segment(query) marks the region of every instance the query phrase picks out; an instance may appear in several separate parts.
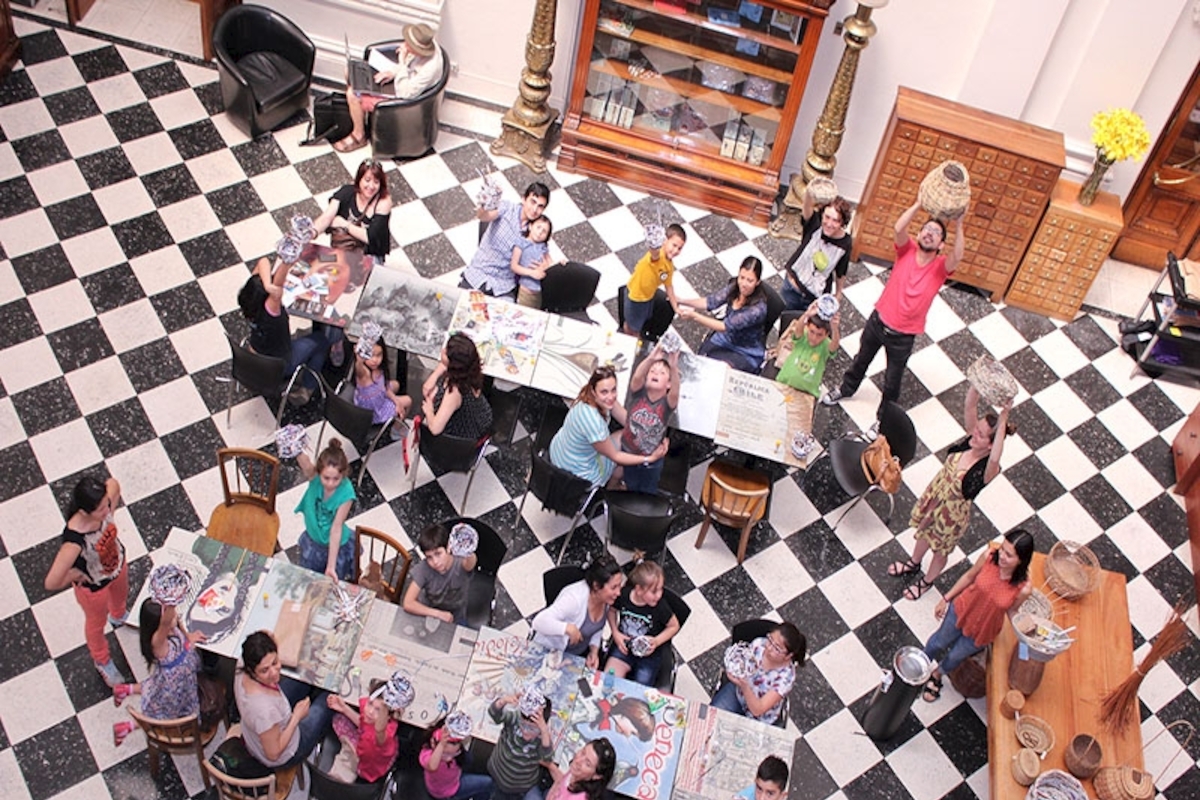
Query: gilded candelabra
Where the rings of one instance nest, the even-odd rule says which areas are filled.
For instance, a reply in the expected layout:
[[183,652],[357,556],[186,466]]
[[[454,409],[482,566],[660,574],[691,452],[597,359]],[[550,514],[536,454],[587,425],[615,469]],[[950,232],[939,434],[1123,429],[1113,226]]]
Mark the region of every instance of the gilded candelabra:
[[551,91],[551,76],[550,69],[555,53],[554,28],[556,13],[556,0],[537,0],[531,29],[526,41],[525,55],[526,65],[522,71],[518,97],[511,108],[502,116],[502,134],[492,142],[490,149],[493,154],[512,157],[520,161],[536,172],[545,172],[549,129],[559,114],[546,103]]
[[844,134],[846,117],[861,51],[866,48],[877,29],[871,18],[873,10],[887,5],[888,0],[859,0],[856,12],[844,21],[843,37],[845,47],[822,111],[812,136],[812,145],[806,155],[800,174],[792,177],[781,211],[769,227],[770,235],[781,238],[801,239],[803,226],[801,215],[803,193],[809,181],[819,176],[832,177],[836,163],[836,154]]

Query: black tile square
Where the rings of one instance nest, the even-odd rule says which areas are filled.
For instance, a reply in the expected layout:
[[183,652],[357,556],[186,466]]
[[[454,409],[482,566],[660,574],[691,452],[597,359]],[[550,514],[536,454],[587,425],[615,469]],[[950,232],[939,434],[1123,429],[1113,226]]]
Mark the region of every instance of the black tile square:
[[1070,492],[1083,508],[1092,516],[1102,529],[1108,529],[1127,516],[1132,510],[1121,496],[1112,486],[1103,475],[1096,475]]
[[[86,646],[80,646],[54,659],[54,664],[76,712],[80,712],[106,701],[111,703],[112,691],[99,675]],[[113,661],[125,676],[132,677],[132,672],[121,648],[118,644],[115,635],[109,634],[108,641]],[[131,601],[136,595],[130,594]]]
[[[1167,602],[1173,604],[1180,599],[1192,600],[1195,595],[1195,584],[1191,569],[1172,553],[1166,556],[1153,566],[1142,573]],[[1142,632],[1149,636],[1156,634],[1156,630]]]
[[[1125,576],[1128,581],[1137,577],[1139,570],[1129,561],[1121,550],[1106,533],[1102,533],[1087,544],[1097,559],[1102,569],[1119,573]],[[1069,535],[1062,538],[1070,539]]]
[[1167,788],[1159,790],[1166,800],[1192,800],[1200,795],[1200,767],[1193,765],[1178,778],[1173,781]]
[[620,206],[620,200],[606,182],[593,179],[588,179],[567,187],[565,190],[586,218],[597,216]]
[[322,203],[328,203],[326,195],[345,185],[352,183],[353,176],[335,153],[329,153],[295,164],[294,168],[314,196]]
[[[25,609],[17,613],[0,620],[0,640],[10,644],[4,648],[4,654],[0,661],[0,682],[5,682],[49,660],[50,656],[35,618],[30,609]],[[20,647],[11,645],[20,642]]]
[[1117,344],[1095,321],[1092,317],[1084,315],[1062,327],[1063,332],[1083,353],[1089,361],[1094,361],[1115,348]]
[[969,329],[964,328],[946,337],[939,342],[940,347],[944,354],[964,373],[969,366],[988,350]]
[[[912,797],[887,761],[880,761],[842,789],[843,795],[849,800],[912,800]],[[860,747],[875,747],[869,740],[858,745]]]
[[86,417],[88,425],[102,454],[106,459],[149,441],[155,438],[155,432],[138,399],[135,396]]
[[969,325],[975,323],[996,312],[997,308],[979,289],[951,281],[939,295],[965,323]]
[[555,229],[553,238],[568,260],[586,263],[593,261],[612,251],[589,222],[585,221],[565,229]]
[[[229,396],[229,387],[224,381],[230,376],[230,362],[226,361],[192,374],[191,378],[210,414],[225,413]],[[247,398],[247,391],[235,385],[233,389],[233,402],[237,403]],[[267,399],[268,404],[272,409],[273,413],[278,410],[278,399]],[[283,476],[287,473],[281,472],[281,491]],[[178,363],[178,357],[174,360]]]
[[242,260],[228,236],[223,230],[218,230],[177,245],[195,276],[199,278],[237,264]]
[[[11,71],[5,81],[0,82],[0,107],[22,102],[38,97],[38,92],[25,70]],[[26,52],[28,36],[22,38],[22,61],[26,58]],[[51,30],[46,33],[53,33]]]
[[99,115],[101,111],[87,87],[79,87],[42,98],[55,124],[60,127],[84,119]]
[[1026,347],[1005,359],[1003,363],[1030,395],[1036,394],[1056,382],[1058,377],[1032,348]]
[[174,243],[159,214],[155,211],[129,220],[113,224],[112,231],[128,260],[169,246]]
[[790,769],[791,780],[789,781],[788,800],[823,800],[837,792],[838,786],[805,739],[798,739],[795,744]]
[[262,136],[245,143],[235,145],[229,148],[248,178],[274,170],[289,166],[290,162],[283,151],[272,136]]
[[14,178],[0,182],[0,219],[5,219],[39,207],[38,199],[27,179],[23,174]]
[[1139,514],[1152,530],[1156,531],[1166,545],[1173,550],[1184,544],[1188,539],[1186,514],[1177,502],[1168,494],[1161,494],[1138,510]]
[[1054,323],[1043,315],[1022,310],[1006,304],[1000,311],[1006,319],[1028,342],[1032,342],[1056,330]]
[[[796,678],[788,700],[788,716],[802,733],[807,733],[843,710],[845,706],[818,667],[810,661],[796,671]],[[810,652],[812,651],[810,637]]]
[[94,190],[137,177],[121,146],[118,146],[80,157],[76,163],[89,187]]
[[422,277],[432,279],[465,266],[464,260],[443,232],[406,246],[403,250]]
[[200,86],[192,87],[194,91],[207,113],[211,116],[216,115],[224,111],[224,106],[219,83],[214,81]]
[[[523,197],[528,187],[537,182],[546,186],[550,190],[552,202],[554,192],[562,188],[549,172],[535,173],[526,165],[519,163],[502,170],[509,183]],[[485,171],[491,172],[495,168],[493,167]]]
[[1122,395],[1097,371],[1093,365],[1089,364],[1066,378],[1065,382],[1088,407],[1094,413],[1098,413],[1118,401]]
[[[673,205],[659,198],[651,197],[646,197],[630,203],[626,206],[643,227],[652,222],[658,223],[660,218],[663,225],[677,224],[684,225],[685,221]],[[785,243],[780,239],[781,244],[790,245],[786,251],[789,257],[796,245],[790,242]]]
[[[121,363],[135,390],[140,393],[172,381],[187,374],[173,346],[168,338],[164,337],[119,355]],[[221,387],[222,397],[227,389]],[[223,374],[228,374],[227,368]]]
[[747,242],[747,237],[731,219],[714,214],[710,214],[693,221],[690,226],[695,232],[709,247],[715,254]]
[[[181,484],[174,484],[168,488],[129,505],[129,512],[149,552],[162,546],[172,528],[177,527],[187,530],[199,530],[207,521],[213,509],[201,509],[202,520]],[[197,460],[202,456],[207,458],[206,469],[216,465],[216,448],[212,447],[192,454],[192,459]],[[189,477],[181,467],[181,462],[172,458],[181,481]],[[180,440],[176,439],[175,445],[177,448]],[[169,454],[172,448],[167,447]]]
[[167,94],[188,89],[189,85],[175,61],[168,61],[163,63],[134,71],[133,76],[148,99],[152,99]]
[[437,223],[443,230],[467,223],[476,218],[476,206],[474,200],[459,186],[455,186],[430,196],[423,199],[423,204]]
[[188,426],[161,436],[161,442],[180,479],[186,480],[215,466],[215,452],[226,445],[215,424],[211,418],[205,418]]
[[[66,56],[68,52],[54,29],[49,29],[26,34],[20,37],[21,50],[20,55],[21,62],[27,67]],[[24,72],[19,73],[13,73],[14,77]]]
[[226,148],[226,143],[210,119],[204,119],[167,132],[180,155],[187,160],[211,153]]
[[181,201],[202,193],[185,164],[177,164],[162,170],[141,177],[142,182],[157,209]]
[[114,351],[98,319],[92,318],[63,329],[47,334],[46,338],[64,372],[68,373],[113,355]]
[[[140,800],[145,797],[157,800],[188,800],[189,796],[172,758],[168,757],[159,758],[159,773],[156,778],[150,771],[148,750],[144,750],[104,770],[103,777],[108,792],[114,800]],[[197,797],[207,797],[207,792],[201,792]]]
[[484,147],[479,142],[470,142],[438,154],[459,183],[465,183],[473,179],[478,178],[481,171],[486,174],[496,172],[496,166],[487,153]]
[[27,435],[32,437],[74,420],[81,415],[73,395],[64,378],[59,377],[13,395],[11,399],[18,416]]
[[149,297],[150,301],[168,333],[172,333],[210,319],[215,313],[199,284],[193,281]]
[[1012,409],[1010,418],[1016,427],[1016,434],[1034,451],[1038,450],[1058,438],[1062,433],[1061,429],[1054,423],[1037,402],[1031,399],[1027,399]]
[[1065,494],[1065,489],[1036,455],[1031,455],[1015,465],[1005,468],[1004,473],[1011,484],[1031,506],[1035,510],[1039,510]]
[[13,746],[13,750],[32,800],[45,800],[84,780],[99,771],[77,717],[72,717]]
[[[894,607],[889,607],[858,627],[854,631],[854,636],[871,655],[880,669],[891,668],[895,654],[899,648],[905,646],[922,647],[924,643],[918,640],[904,621],[899,615]],[[903,583],[902,579],[888,577],[896,583]]]
[[[705,297],[728,287],[731,279],[729,271],[714,257],[708,257],[680,271],[698,295]],[[645,252],[645,247],[637,247],[635,259],[639,259]],[[681,320],[676,317],[676,325]]]
[[1068,435],[1075,444],[1093,463],[1098,469],[1102,469],[1121,458],[1128,452],[1099,419],[1094,417],[1072,430]]
[[85,194],[44,208],[48,218],[59,239],[64,240],[107,226],[106,218],[91,194]]
[[117,140],[123,143],[154,134],[163,130],[160,120],[148,103],[141,103],[108,113],[106,116]]
[[970,776],[988,763],[987,729],[985,725],[966,703],[957,706],[930,726],[928,730],[938,745],[952,761],[963,776]]
[[12,141],[11,144],[24,172],[28,173],[70,159],[71,155],[58,130],[48,130],[20,139]]
[[1164,489],[1173,485],[1176,481],[1174,459],[1171,447],[1162,437],[1158,435],[1134,450],[1134,455],[1138,461],[1159,483]]
[[216,190],[206,195],[209,203],[222,225],[227,226],[268,211],[251,183],[246,181]]
[[298,215],[307,216],[314,220],[322,213],[323,209],[314,199],[309,198],[274,209],[270,212],[281,232],[291,229],[291,220],[293,216]]
[[84,80],[89,83],[111,77],[128,71],[128,67],[119,53],[115,46],[107,46],[77,54],[72,57]]
[[43,484],[45,480],[29,442],[24,440],[0,451],[0,503],[34,489]]
[[1161,432],[1183,417],[1183,413],[1175,403],[1163,393],[1156,383],[1151,382],[1129,395],[1127,399],[1146,419],[1155,429]]
[[700,587],[700,591],[714,611],[727,628],[731,628],[737,623],[747,619],[763,617],[773,609],[742,565],[738,565]]
[[145,295],[140,283],[126,262],[106,270],[83,277],[80,281],[97,314],[103,314],[114,309],[143,298]]
[[24,297],[0,307],[0,319],[4,319],[4,324],[0,326],[0,350],[40,336],[42,332],[38,320],[26,298]]
[[807,649],[810,654],[818,652],[839,639],[850,630],[818,585],[810,589],[778,608],[779,616],[784,620],[794,622],[805,634],[807,641]]
[[394,207],[412,202],[419,198],[415,192],[399,170],[392,170],[385,173],[389,192]]

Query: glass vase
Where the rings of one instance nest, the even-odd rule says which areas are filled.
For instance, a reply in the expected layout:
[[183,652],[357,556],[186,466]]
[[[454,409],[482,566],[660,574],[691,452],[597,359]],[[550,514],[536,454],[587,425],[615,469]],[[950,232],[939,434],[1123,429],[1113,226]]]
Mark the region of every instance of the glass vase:
[[1098,151],[1091,172],[1081,187],[1078,197],[1079,203],[1084,206],[1089,206],[1093,204],[1107,170],[1113,165],[1114,161],[1105,157],[1102,152]]

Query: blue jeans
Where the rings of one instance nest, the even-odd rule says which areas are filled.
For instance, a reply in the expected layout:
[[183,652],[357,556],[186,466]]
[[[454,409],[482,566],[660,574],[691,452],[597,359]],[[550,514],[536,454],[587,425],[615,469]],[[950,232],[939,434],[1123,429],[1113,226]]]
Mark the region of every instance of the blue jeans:
[[[308,335],[292,340],[291,357],[287,367],[288,377],[301,364],[318,374],[322,372],[331,346],[344,338],[344,331],[340,327],[314,322],[312,329]],[[316,378],[305,372],[301,380],[303,386],[314,391],[317,387]]]
[[639,336],[652,316],[654,307],[654,299],[643,301],[633,301],[626,296],[623,310],[625,325],[628,329],[634,331]]
[[[938,661],[938,668],[943,675],[947,675],[955,669],[967,658],[983,649],[983,647],[964,634],[958,626],[956,614],[953,603],[950,603],[941,625],[924,646],[924,652],[932,659]],[[945,653],[945,659],[938,657]]]
[[459,790],[447,800],[488,800],[492,793],[494,784],[490,775],[463,772],[461,776]]
[[[656,651],[649,656],[641,658],[630,655],[622,654],[614,644],[609,657],[614,658],[628,665],[630,669],[628,679],[636,683],[647,686],[654,686],[661,666],[661,654]],[[668,643],[663,646],[670,647]]]
[[[319,544],[307,532],[303,531],[299,539],[299,566],[324,574],[328,559],[328,546]],[[354,539],[350,538],[339,546],[335,569],[339,579],[346,581],[353,581],[355,577],[353,566],[355,547]]]
[[726,681],[713,697],[710,703],[712,707],[727,711],[744,716],[750,716],[747,709],[738,696],[737,691],[737,686],[731,682]]
[[298,731],[300,737],[298,747],[294,755],[280,767],[294,766],[303,762],[331,728],[333,712],[327,705],[328,692],[322,690],[314,691],[312,686],[288,677],[283,677],[280,682],[280,689],[293,707],[304,698],[311,697],[309,712],[299,724]]
[[804,311],[809,307],[816,297],[803,286],[798,291],[788,276],[785,274],[780,293],[785,305],[785,309],[790,310]]
[[873,358],[880,348],[884,348],[886,355],[886,370],[879,414],[887,401],[897,402],[899,398],[903,375],[907,361],[912,353],[915,341],[915,335],[892,330],[882,323],[878,311],[873,311],[867,321],[861,336],[858,354],[842,379],[840,390],[843,397],[850,397],[857,391]]
[[639,465],[623,467],[623,478],[626,488],[630,491],[649,494],[657,494],[658,486],[664,465],[664,459],[660,459],[646,466]]

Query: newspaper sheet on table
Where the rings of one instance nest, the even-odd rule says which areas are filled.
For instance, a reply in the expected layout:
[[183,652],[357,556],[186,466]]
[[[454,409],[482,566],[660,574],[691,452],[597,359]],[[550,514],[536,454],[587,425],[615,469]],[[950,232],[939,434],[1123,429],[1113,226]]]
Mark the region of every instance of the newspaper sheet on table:
[[563,316],[551,315],[545,330],[542,345],[532,377],[531,387],[565,398],[575,398],[596,367],[608,364],[616,369],[618,385],[618,397],[623,397],[627,391],[637,342],[635,338],[600,326]]
[[[452,707],[460,695],[477,634],[472,629],[442,622],[434,618],[410,615],[393,603],[377,602],[372,609],[354,655],[353,667],[357,672],[356,678],[344,682],[340,690],[347,701],[356,704],[373,679],[387,680],[397,669],[409,677],[415,690],[415,699],[403,714],[403,721],[421,728],[428,728]],[[356,679],[360,686],[352,685]]]
[[731,370],[725,363],[682,350],[679,360],[679,367],[681,384],[679,406],[674,419],[668,422],[681,430],[709,439],[715,435],[722,396],[718,388],[724,386],[725,376]]
[[[687,709],[686,725],[679,768],[675,777],[673,800],[729,800],[748,787],[753,787],[757,767],[767,755],[774,755],[791,765],[795,741],[787,731],[749,718],[716,709],[708,705],[690,702]],[[793,781],[803,781],[803,776],[795,775]]]
[[389,346],[426,357],[437,359],[449,334],[455,309],[463,292],[459,288],[385,266],[378,266],[371,274],[347,331],[350,336],[360,337],[363,323],[370,320],[381,326],[385,343]]
[[482,361],[484,374],[528,386],[532,384],[532,377],[549,317],[546,313],[494,298],[477,291],[463,291],[461,295],[451,323],[451,330],[465,334],[476,343]]
[[805,460],[798,459],[792,452],[792,442],[797,433],[811,433],[815,397],[770,379],[730,369],[726,374],[721,394],[720,406],[713,443],[796,467],[802,467],[816,458],[821,450],[815,446]]
[[345,328],[359,301],[358,291],[367,281],[375,265],[375,259],[358,250],[338,249],[310,242],[302,251],[299,261],[290,268],[283,290],[282,302],[291,314]]

